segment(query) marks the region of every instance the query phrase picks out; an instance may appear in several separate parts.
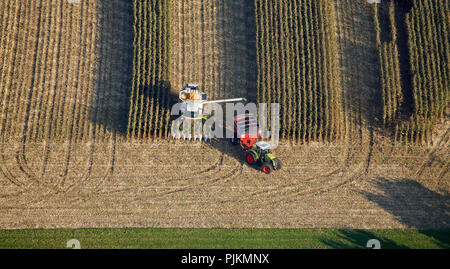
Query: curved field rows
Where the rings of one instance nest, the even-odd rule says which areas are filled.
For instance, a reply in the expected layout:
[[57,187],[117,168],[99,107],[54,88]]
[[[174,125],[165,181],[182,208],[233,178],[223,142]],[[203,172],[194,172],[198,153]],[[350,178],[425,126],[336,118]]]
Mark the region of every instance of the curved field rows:
[[[88,169],[90,146],[85,144],[79,144],[72,150],[78,161],[71,162],[68,174],[64,176],[65,165],[51,155],[45,177],[37,181],[31,181],[10,156],[15,154],[14,150],[3,152],[2,172],[18,182],[12,182],[6,177],[1,177],[2,194],[0,201],[1,226],[10,228],[35,227],[119,227],[127,226],[190,227],[334,227],[382,228],[405,227],[441,227],[442,218],[432,221],[428,220],[421,225],[413,221],[400,221],[396,214],[415,220],[425,212],[441,214],[439,193],[441,188],[448,189],[445,185],[439,185],[438,170],[433,166],[428,168],[422,176],[415,175],[417,170],[408,165],[418,166],[422,159],[412,159],[413,155],[426,153],[423,149],[409,150],[405,148],[394,148],[390,154],[378,148],[374,150],[374,159],[380,160],[366,173],[363,161],[344,170],[341,157],[342,147],[312,146],[292,147],[284,144],[275,152],[285,163],[282,171],[269,176],[239,161],[240,151],[228,144],[214,142],[210,145],[201,143],[193,144],[159,142],[149,145],[122,143],[114,147],[109,144],[98,144],[103,150],[93,154],[92,169]],[[415,199],[413,205],[433,206],[433,208],[416,208],[400,201],[406,195]],[[43,146],[35,144],[36,151],[29,151],[27,156],[37,159]],[[395,197],[381,196],[380,192],[388,194],[392,192]],[[31,169],[36,174],[41,168],[37,165]],[[389,210],[399,211],[393,215]]]
[[[226,141],[214,141],[210,143],[157,140],[135,143],[126,139],[126,130],[132,74],[133,48],[133,6],[128,0],[100,1],[86,0],[77,5],[55,0],[0,1],[0,114],[0,228],[59,227],[240,227],[419,228],[448,227],[448,195],[449,145],[448,122],[442,124],[432,146],[392,145],[379,134],[372,100],[378,90],[377,56],[371,9],[365,0],[354,3],[349,0],[337,1],[335,6],[345,132],[343,143],[308,143],[300,145],[284,142],[273,152],[283,161],[283,170],[266,175],[244,163],[243,152]],[[214,98],[241,96],[256,99],[256,70],[254,20],[252,5],[245,1],[172,1],[171,85],[175,93],[185,82],[198,82]]]

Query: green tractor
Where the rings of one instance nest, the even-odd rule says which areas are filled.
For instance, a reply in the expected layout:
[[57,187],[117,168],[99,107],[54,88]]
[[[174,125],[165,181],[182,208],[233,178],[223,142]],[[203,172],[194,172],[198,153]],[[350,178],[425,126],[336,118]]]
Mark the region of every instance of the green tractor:
[[250,165],[260,164],[261,168],[264,173],[269,174],[274,170],[280,170],[282,166],[281,161],[273,155],[270,151],[270,144],[266,142],[262,141],[261,142],[255,143],[255,147],[247,151],[246,160]]

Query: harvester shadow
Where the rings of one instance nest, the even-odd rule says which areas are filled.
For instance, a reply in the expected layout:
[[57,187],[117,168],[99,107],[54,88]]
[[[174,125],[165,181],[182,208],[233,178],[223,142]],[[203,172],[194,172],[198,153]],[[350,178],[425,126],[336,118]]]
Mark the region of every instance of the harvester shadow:
[[[151,84],[144,83],[140,85],[138,90],[133,98],[134,107],[130,107],[130,114],[134,114],[130,118],[131,121],[136,120],[135,129],[130,130],[132,135],[136,138],[152,137],[150,136],[159,130],[154,123],[152,128],[149,123],[145,124],[145,122],[141,120],[141,125],[138,124],[139,120],[137,119],[146,119],[146,114],[151,114],[156,112],[156,110],[160,111],[172,111],[172,106],[178,102],[178,95],[174,93],[170,82],[163,80],[161,81],[157,80]],[[161,114],[159,117],[147,120],[152,122],[159,121],[165,121],[165,117]],[[148,107],[153,107],[152,111],[143,110],[139,109],[139,106]],[[172,115],[169,120],[169,124],[179,116]],[[137,133],[142,133],[141,137],[138,137]],[[137,130],[140,128],[140,132]]]

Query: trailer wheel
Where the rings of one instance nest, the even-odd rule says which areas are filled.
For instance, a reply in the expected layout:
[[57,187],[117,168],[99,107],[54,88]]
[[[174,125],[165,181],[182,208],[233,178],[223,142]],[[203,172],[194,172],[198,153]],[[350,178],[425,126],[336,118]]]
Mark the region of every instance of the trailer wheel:
[[252,165],[256,163],[257,162],[257,158],[254,152],[251,151],[247,153],[246,159],[247,163],[248,163]]
[[272,164],[265,162],[264,164],[263,162],[262,170],[264,173],[269,174],[272,172],[273,168]]

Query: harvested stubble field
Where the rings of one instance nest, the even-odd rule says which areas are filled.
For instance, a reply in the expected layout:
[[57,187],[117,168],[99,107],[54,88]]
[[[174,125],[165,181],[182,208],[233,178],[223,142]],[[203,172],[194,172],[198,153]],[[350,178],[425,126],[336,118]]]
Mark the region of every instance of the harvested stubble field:
[[[340,139],[334,142],[302,142],[284,140],[274,152],[284,163],[282,171],[266,175],[244,163],[241,150],[225,141],[214,141],[210,143],[175,141],[162,139],[129,137],[127,128],[133,79],[133,26],[135,22],[133,2],[122,0],[105,1],[83,0],[78,4],[53,0],[0,1],[0,69],[0,228],[103,227],[265,227],[358,228],[448,228],[450,222],[449,209],[449,125],[447,116],[438,124],[431,140],[427,144],[395,143],[385,133],[377,113],[377,99],[380,93],[377,46],[372,7],[365,1],[338,0],[333,6],[331,19],[335,27],[336,51],[338,56],[341,96]],[[257,66],[255,21],[253,5],[247,1],[193,1],[169,1],[171,21],[169,81],[174,94],[187,81],[198,81],[213,98],[237,96],[257,98]]]

